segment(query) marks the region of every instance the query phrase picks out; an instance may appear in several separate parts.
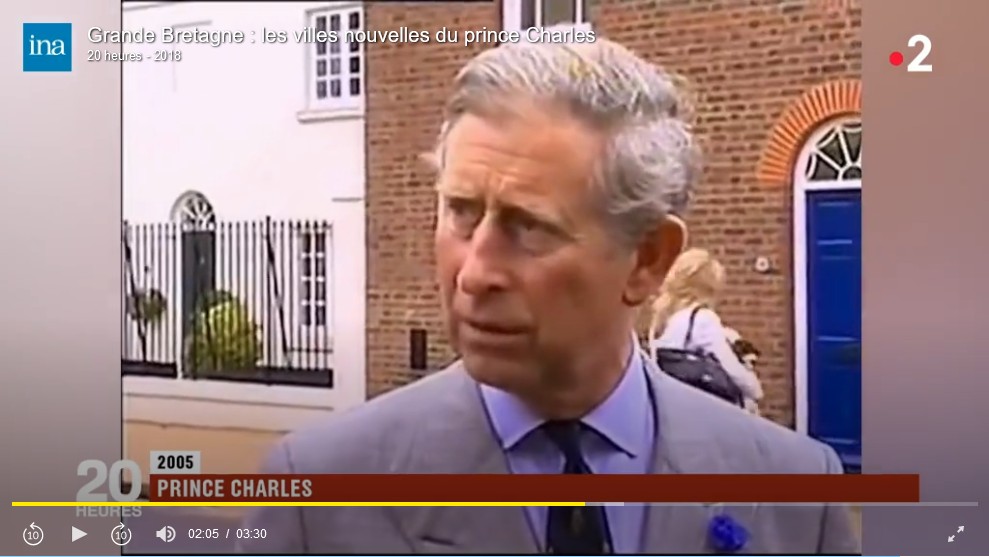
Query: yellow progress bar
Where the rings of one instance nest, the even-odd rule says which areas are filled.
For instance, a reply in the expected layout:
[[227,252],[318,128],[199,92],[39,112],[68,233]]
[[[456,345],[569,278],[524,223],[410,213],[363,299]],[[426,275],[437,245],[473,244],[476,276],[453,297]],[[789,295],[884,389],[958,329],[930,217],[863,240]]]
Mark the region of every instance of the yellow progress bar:
[[314,502],[310,501],[288,502],[240,502],[218,501],[178,502],[141,501],[129,502],[27,502],[17,501],[11,503],[12,507],[134,507],[138,506],[151,507],[531,507],[569,507],[587,506],[587,502]]

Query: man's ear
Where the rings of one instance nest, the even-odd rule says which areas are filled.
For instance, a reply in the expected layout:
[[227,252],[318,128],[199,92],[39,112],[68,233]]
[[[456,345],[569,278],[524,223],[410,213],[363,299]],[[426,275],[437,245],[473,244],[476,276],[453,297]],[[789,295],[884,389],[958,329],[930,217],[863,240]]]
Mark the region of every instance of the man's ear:
[[687,242],[687,226],[679,217],[669,215],[658,228],[646,235],[636,249],[636,262],[623,295],[623,301],[630,306],[638,306],[647,300],[657,292],[667,273],[676,259],[685,249]]
[[669,269],[677,257],[686,249],[688,240],[688,229],[686,224],[680,217],[673,215],[668,215],[661,226],[660,235],[668,245],[663,247],[668,248],[668,252],[673,255],[669,258],[668,263],[663,272],[664,276]]

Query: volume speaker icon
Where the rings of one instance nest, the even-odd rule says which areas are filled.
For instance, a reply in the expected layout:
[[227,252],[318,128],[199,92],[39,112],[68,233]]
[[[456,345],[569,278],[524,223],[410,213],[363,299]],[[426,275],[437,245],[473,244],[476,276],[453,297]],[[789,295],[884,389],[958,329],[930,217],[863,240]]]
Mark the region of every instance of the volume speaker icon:
[[176,536],[176,532],[174,528],[170,526],[164,526],[156,532],[156,537],[167,543],[168,542],[172,542]]

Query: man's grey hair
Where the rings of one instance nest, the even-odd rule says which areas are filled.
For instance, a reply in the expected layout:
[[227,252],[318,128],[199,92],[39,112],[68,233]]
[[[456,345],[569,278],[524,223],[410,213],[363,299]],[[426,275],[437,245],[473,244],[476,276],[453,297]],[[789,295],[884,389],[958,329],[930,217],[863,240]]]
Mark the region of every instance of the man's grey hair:
[[701,157],[688,120],[692,115],[685,93],[675,77],[613,42],[600,38],[593,43],[574,44],[515,42],[488,49],[471,60],[457,75],[433,160],[442,168],[447,135],[463,114],[485,115],[518,99],[554,102],[568,109],[573,116],[608,135],[607,146],[592,184],[602,195],[603,216],[624,245],[631,248],[650,230],[655,229],[668,214],[682,215],[687,208],[700,173]]

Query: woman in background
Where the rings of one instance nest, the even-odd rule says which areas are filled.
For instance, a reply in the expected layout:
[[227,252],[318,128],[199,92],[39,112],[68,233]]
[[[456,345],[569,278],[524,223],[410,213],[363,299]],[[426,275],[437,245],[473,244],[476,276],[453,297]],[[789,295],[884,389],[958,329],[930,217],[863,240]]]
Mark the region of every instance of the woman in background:
[[725,269],[707,250],[693,248],[684,252],[673,264],[653,306],[653,316],[649,331],[649,348],[655,360],[656,350],[662,348],[682,349],[703,352],[714,357],[742,393],[745,408],[754,413],[758,412],[757,402],[763,397],[763,390],[757,375],[741,362],[733,349],[720,318],[716,312],[715,307],[725,283]]

